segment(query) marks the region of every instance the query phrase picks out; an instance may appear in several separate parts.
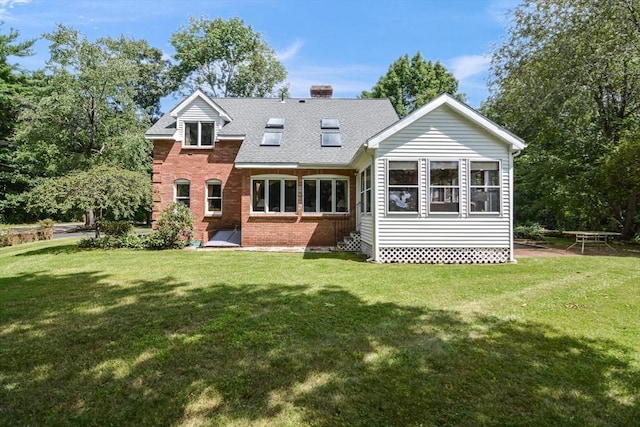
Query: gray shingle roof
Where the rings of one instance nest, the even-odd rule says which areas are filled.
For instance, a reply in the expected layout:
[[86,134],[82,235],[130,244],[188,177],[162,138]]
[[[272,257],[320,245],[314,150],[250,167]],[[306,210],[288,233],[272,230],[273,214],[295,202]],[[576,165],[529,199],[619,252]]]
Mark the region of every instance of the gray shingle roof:
[[[218,137],[244,135],[244,141],[236,158],[236,163],[241,164],[280,163],[304,165],[332,166],[347,165],[367,139],[396,122],[398,118],[390,102],[385,99],[350,99],[328,98],[287,99],[283,102],[278,98],[216,98],[212,100],[226,111],[233,120],[218,131]],[[340,130],[326,130],[330,132],[341,132],[342,147],[321,147],[321,122],[323,118],[339,119]],[[285,122],[280,146],[260,146],[269,118],[284,118]],[[172,135],[175,130],[175,119],[165,114],[145,135],[149,136]]]

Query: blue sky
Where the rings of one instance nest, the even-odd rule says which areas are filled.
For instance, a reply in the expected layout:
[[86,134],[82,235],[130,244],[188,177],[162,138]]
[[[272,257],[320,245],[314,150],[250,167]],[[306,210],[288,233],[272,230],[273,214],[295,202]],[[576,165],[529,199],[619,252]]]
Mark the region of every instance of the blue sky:
[[[460,91],[466,94],[468,103],[476,108],[488,97],[487,79],[491,48],[501,42],[506,35],[507,11],[517,6],[518,0],[198,0],[0,0],[0,20],[4,21],[2,32],[15,27],[20,33],[21,39],[34,38],[51,31],[60,23],[73,27],[92,40],[99,37],[124,35],[130,38],[144,39],[170,57],[174,52],[169,40],[172,33],[188,23],[189,16],[221,17],[225,19],[238,17],[261,33],[266,41],[276,52],[287,70],[291,96],[307,98],[311,84],[332,84],[335,97],[356,97],[364,90],[369,90],[388,69],[390,64],[404,54],[412,56],[419,50],[426,60],[442,62],[460,81]],[[35,45],[36,55],[15,60],[26,69],[42,68],[49,55],[47,42],[41,40]],[[162,102],[164,110],[170,109],[176,98],[170,97]]]

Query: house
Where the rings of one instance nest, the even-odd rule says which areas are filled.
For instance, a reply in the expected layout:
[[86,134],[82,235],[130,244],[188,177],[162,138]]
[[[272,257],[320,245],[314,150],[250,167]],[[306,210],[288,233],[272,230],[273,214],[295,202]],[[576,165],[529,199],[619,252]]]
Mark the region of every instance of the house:
[[331,87],[314,87],[310,98],[296,99],[258,98],[210,98],[198,91],[186,98],[144,134],[153,144],[154,220],[167,204],[176,201],[189,206],[196,220],[196,238],[213,245],[239,245],[247,247],[335,247],[347,236],[354,235],[351,247],[377,262],[478,263],[508,262],[513,260],[512,210],[513,202],[513,157],[525,146],[522,140],[446,93],[399,121],[388,99],[336,99],[331,97]]

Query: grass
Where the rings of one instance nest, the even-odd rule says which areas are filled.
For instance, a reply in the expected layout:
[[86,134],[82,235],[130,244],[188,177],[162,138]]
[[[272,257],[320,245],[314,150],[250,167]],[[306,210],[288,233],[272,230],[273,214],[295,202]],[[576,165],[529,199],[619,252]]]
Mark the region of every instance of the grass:
[[634,425],[640,417],[640,291],[640,263],[637,257],[586,256],[523,259],[516,265],[377,265],[350,255],[188,251],[81,251],[68,239],[0,249],[0,425],[234,425],[320,426],[517,425]]

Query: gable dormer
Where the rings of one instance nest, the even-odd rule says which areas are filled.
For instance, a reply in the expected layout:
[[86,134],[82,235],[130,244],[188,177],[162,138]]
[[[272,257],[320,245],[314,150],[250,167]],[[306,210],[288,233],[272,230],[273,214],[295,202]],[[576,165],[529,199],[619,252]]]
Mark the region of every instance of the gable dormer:
[[202,92],[198,90],[178,104],[169,114],[176,119],[176,130],[173,137],[176,141],[180,141],[184,148],[213,148],[218,134],[219,129],[232,120],[225,110],[223,109]]

